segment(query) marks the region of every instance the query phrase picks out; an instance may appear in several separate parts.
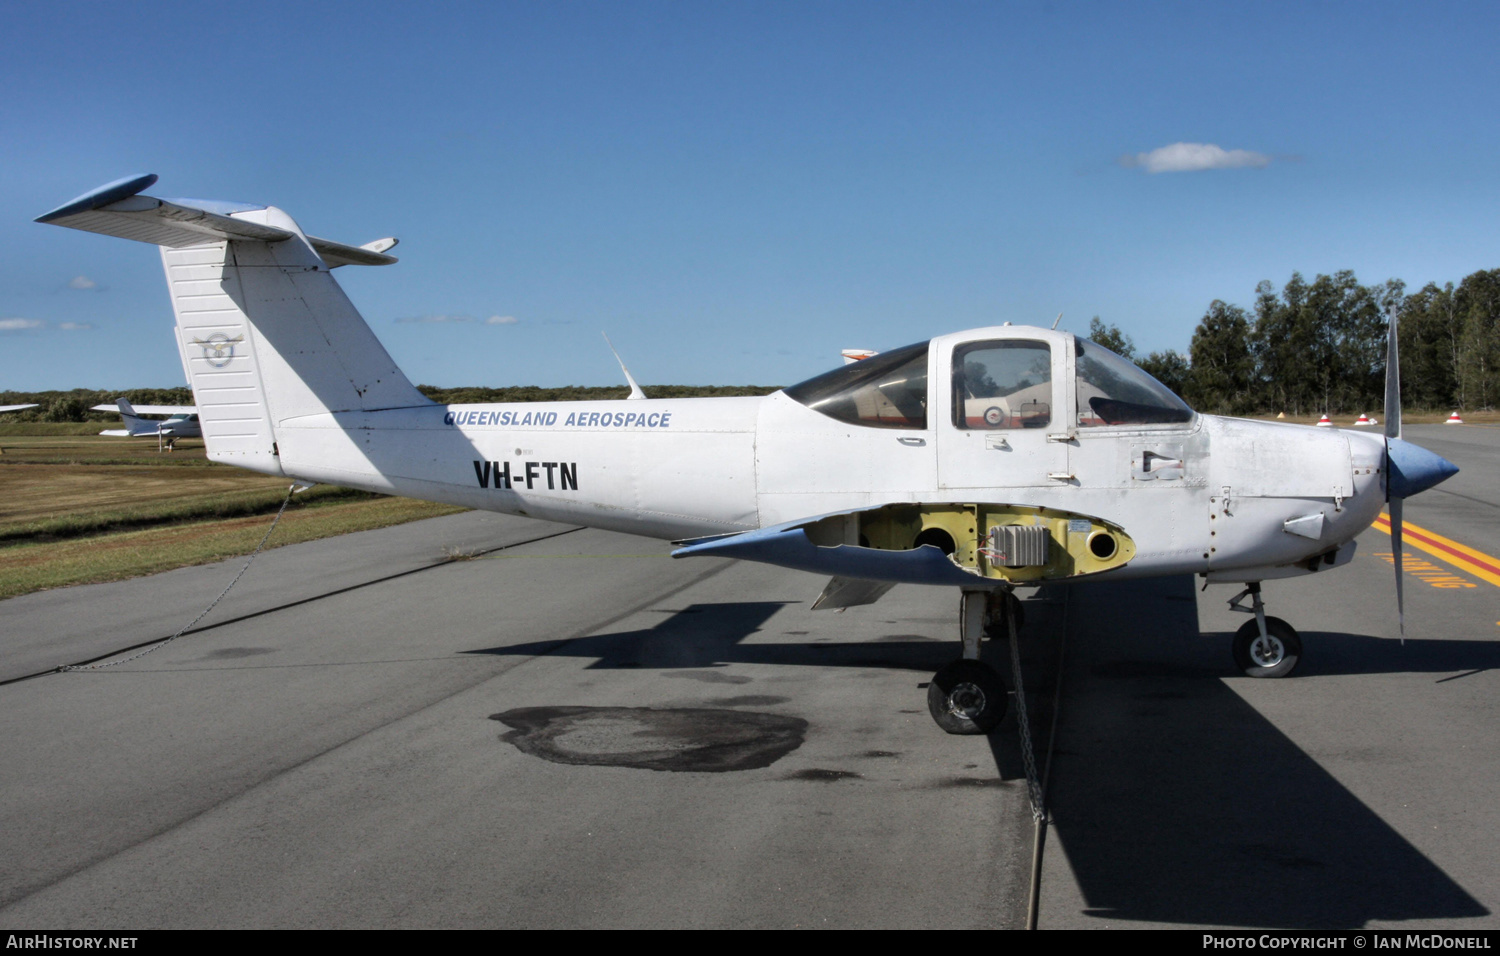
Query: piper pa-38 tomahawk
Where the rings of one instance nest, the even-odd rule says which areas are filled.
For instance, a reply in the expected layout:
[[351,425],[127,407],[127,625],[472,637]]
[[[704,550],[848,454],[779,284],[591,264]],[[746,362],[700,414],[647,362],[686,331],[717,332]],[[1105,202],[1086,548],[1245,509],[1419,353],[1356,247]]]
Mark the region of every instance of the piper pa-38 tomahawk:
[[[118,411],[126,427],[122,429],[111,429],[100,432],[101,436],[124,437],[137,437],[154,436],[159,438],[159,448],[163,442],[170,451],[180,438],[202,437],[196,406],[133,405],[123,396],[118,398],[115,405],[96,405],[91,408],[96,411]],[[161,421],[144,419],[141,415],[164,415],[169,417]]]
[[392,264],[389,239],[357,247],[309,236],[280,208],[245,203],[153,198],[142,194],[156,176],[121,179],[68,202],[37,221],[159,244],[176,317],[178,345],[193,388],[209,458],[259,472],[680,541],[675,557],[706,555],[763,561],[830,577],[816,607],[869,604],[897,582],[950,586],[960,593],[960,658],[937,673],[929,689],[929,708],[944,730],[983,733],[1002,719],[1006,685],[978,654],[987,629],[1016,624],[1012,589],[1099,575],[1122,579],[1193,573],[1212,581],[1244,583],[1255,615],[1235,637],[1234,657],[1248,675],[1288,675],[1302,654],[1297,631],[1264,611],[1259,582],[1332,569],[1351,560],[1355,540],[1388,502],[1399,561],[1402,501],[1456,472],[1452,463],[1401,440],[1393,328],[1391,332],[1385,437],[1199,414],[1135,365],[1096,344],[1059,330],[1007,325],[950,334],[877,354],[764,397],[442,406],[426,400],[400,371],[331,275],[338,266]]

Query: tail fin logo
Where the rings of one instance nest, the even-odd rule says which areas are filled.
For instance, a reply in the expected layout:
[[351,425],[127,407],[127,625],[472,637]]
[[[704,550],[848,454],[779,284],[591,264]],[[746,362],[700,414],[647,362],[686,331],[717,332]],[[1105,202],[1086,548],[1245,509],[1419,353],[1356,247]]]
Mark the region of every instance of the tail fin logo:
[[223,368],[227,366],[234,356],[234,346],[244,340],[243,334],[230,338],[223,333],[215,333],[206,340],[193,338],[191,343],[203,347],[203,357],[213,368]]

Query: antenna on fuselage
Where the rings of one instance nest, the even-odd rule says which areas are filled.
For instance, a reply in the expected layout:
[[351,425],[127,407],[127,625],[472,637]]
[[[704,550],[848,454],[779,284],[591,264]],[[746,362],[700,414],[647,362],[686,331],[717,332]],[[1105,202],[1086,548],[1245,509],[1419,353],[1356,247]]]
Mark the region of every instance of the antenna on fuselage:
[[1059,312],[1059,313],[1053,324],[1051,328],[1052,330],[1056,330],[1063,316],[1063,312]]
[[630,388],[627,400],[635,400],[648,398],[634,379],[607,335],[601,331],[601,335],[605,338],[607,344],[620,366]]

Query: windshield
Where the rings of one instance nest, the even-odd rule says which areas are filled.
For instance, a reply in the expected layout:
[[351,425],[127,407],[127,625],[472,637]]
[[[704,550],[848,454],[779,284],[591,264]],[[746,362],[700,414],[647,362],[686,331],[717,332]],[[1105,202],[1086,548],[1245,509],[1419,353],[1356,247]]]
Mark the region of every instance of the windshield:
[[1139,366],[1092,341],[1077,339],[1076,344],[1076,365],[1078,425],[1082,427],[1140,424],[1163,424],[1189,422],[1194,413],[1183,401]]
[[841,421],[869,427],[923,429],[927,428],[927,362],[929,343],[923,342],[875,355],[838,368],[786,389],[787,396],[821,413]]

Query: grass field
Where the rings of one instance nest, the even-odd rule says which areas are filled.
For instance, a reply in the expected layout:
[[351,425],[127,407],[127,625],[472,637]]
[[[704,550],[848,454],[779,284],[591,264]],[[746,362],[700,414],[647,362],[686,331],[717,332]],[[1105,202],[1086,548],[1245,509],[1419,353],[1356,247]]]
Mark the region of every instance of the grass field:
[[[156,439],[101,438],[96,422],[79,427],[71,423],[0,424],[0,599],[43,589],[128,578],[246,554],[257,544],[286,493],[288,481],[208,462],[201,441],[183,439],[172,453],[158,453]],[[295,496],[267,548],[457,512],[462,508],[320,486]]]

